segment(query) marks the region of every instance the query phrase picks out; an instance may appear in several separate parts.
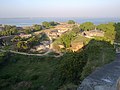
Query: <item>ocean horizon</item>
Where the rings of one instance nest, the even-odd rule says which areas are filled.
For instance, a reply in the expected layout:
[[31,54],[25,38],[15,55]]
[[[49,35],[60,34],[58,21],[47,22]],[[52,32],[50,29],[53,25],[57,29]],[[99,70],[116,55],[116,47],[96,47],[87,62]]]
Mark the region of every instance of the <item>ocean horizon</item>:
[[81,23],[88,22],[92,22],[97,25],[99,24],[111,22],[120,22],[120,18],[85,18],[71,17],[44,17],[38,18],[40,17],[34,18],[36,17],[32,18],[26,17],[28,18],[0,18],[0,24],[6,25],[10,25],[23,26],[30,26],[36,24],[40,24],[45,21],[51,22],[49,21],[62,22],[67,22],[69,20],[73,20],[78,23],[80,24]]

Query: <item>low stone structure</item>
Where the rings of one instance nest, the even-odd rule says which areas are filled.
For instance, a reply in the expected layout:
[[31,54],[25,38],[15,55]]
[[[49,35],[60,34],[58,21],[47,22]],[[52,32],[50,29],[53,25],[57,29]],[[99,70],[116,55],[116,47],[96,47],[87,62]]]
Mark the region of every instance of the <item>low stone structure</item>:
[[70,28],[74,25],[73,24],[69,24],[65,22],[63,22],[61,23],[55,27],[55,29],[60,30],[61,30],[72,29]]
[[70,49],[71,50],[74,52],[78,51],[79,50],[84,46],[83,42],[78,42],[76,43],[72,43]]
[[39,52],[44,51],[45,51],[50,48],[50,41],[43,41],[39,44],[41,45],[34,46],[30,51],[34,52],[39,51],[37,52],[41,51]]
[[86,31],[82,32],[82,35],[86,37],[94,37],[95,36],[104,37],[104,32],[99,30],[89,30],[91,31]]
[[116,53],[120,53],[120,47],[119,47],[117,48],[116,49]]
[[84,79],[82,83],[77,90],[120,90],[120,54],[117,54],[117,56],[116,60],[111,63],[104,66],[99,69],[98,69],[88,76],[88,77]]
[[49,36],[53,37],[51,38],[55,38],[59,37],[64,33],[68,31],[69,30],[52,30],[49,32]]
[[31,34],[27,34],[21,33],[19,36],[22,38],[28,38],[32,36]]
[[60,49],[66,48],[64,46],[64,45],[58,45]]
[[58,32],[58,30],[52,30],[49,32],[49,36],[53,37],[51,38],[55,38],[59,37]]

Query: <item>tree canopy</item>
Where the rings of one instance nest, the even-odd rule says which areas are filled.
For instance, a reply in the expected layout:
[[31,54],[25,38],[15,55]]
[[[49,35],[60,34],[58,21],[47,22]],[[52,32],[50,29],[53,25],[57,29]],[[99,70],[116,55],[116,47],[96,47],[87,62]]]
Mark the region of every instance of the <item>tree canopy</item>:
[[5,24],[4,29],[3,31],[0,31],[0,36],[5,36],[14,35],[18,33],[18,30],[16,26],[6,25]]
[[71,32],[65,33],[65,34],[61,36],[60,41],[64,46],[65,48],[69,48],[71,45],[72,40],[73,40],[76,35],[77,34],[73,31],[69,31]]
[[17,47],[19,51],[25,51],[29,48],[27,42],[23,41],[19,41],[17,44]]
[[97,29],[104,31],[104,37],[108,40],[113,42],[115,39],[115,33],[116,35],[114,23],[109,23],[107,24],[101,24],[97,26]]
[[42,22],[43,27],[47,29],[48,29],[52,27],[58,25],[56,24],[60,24],[58,23],[53,21],[49,22],[43,21],[45,22]]
[[35,24],[34,26],[33,24],[33,28],[35,31],[42,30],[42,26],[40,25]]
[[71,20],[70,21],[69,19],[68,24],[75,24],[75,21]]
[[95,29],[95,25],[91,22],[86,22],[82,24],[80,24],[80,29],[86,31],[92,30]]
[[115,40],[116,42],[120,42],[120,23],[116,23],[114,24],[116,33]]

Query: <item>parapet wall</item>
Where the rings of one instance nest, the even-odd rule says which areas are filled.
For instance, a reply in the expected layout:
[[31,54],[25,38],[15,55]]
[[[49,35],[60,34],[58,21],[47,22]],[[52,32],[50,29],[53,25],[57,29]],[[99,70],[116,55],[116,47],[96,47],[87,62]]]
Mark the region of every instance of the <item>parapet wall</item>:
[[98,69],[91,74],[86,78],[84,79],[82,83],[78,88],[77,90],[120,90],[120,54],[117,54],[116,60],[111,63],[104,66],[99,69]]

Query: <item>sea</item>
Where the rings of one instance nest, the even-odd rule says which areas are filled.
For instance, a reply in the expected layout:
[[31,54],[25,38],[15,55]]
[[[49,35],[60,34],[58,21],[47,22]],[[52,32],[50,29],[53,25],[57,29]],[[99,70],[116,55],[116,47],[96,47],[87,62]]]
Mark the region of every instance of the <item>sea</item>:
[[36,24],[40,24],[45,21],[51,22],[49,21],[62,22],[67,22],[69,20],[73,20],[78,23],[81,23],[79,24],[86,22],[92,22],[97,25],[99,24],[111,22],[120,22],[120,18],[86,18],[72,17],[47,17],[49,18],[45,17],[40,17],[42,18],[0,18],[0,24],[6,25],[10,25],[23,26],[30,26]]

